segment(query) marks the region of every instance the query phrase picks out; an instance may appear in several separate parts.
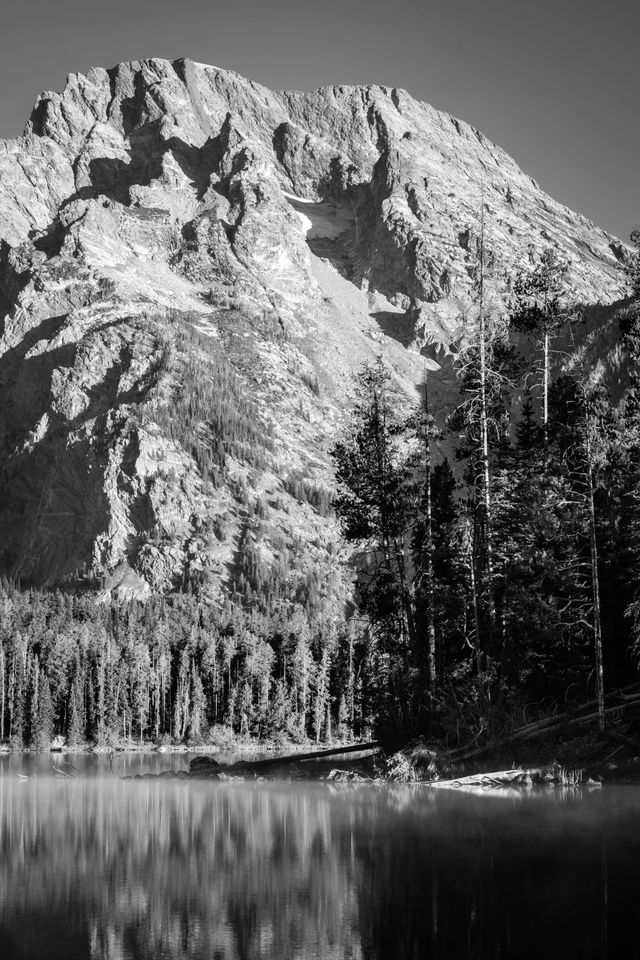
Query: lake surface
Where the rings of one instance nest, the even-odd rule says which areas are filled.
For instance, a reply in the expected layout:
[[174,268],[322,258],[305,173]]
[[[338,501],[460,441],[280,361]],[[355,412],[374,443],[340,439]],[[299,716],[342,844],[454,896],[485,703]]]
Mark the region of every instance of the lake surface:
[[615,786],[589,792],[557,788],[534,794],[493,792],[477,795],[401,785],[385,787],[297,783],[225,783],[170,781],[120,781],[119,773],[187,767],[187,755],[118,757],[113,772],[104,757],[70,758],[81,776],[66,781],[55,774],[51,757],[0,757],[0,959],[14,960],[127,960],[131,958],[237,960],[411,960],[446,958],[615,958],[636,956],[640,905],[640,788]]

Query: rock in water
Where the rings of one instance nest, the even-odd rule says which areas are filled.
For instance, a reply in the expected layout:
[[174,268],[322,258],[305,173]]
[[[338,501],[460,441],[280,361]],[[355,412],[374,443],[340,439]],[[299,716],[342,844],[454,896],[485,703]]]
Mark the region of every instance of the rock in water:
[[[189,61],[146,60],[70,76],[64,91],[40,96],[22,138],[0,143],[0,514],[2,571],[36,584],[85,583],[107,594],[138,598],[193,583],[211,599],[220,598],[242,550],[266,565],[296,561],[301,577],[314,570],[340,602],[340,586],[327,547],[335,538],[334,520],[326,515],[330,474],[327,453],[340,422],[351,373],[382,351],[409,400],[422,377],[425,353],[434,372],[432,398],[441,413],[450,407],[456,389],[444,359],[465,337],[465,314],[471,299],[480,206],[484,203],[487,244],[493,253],[493,297],[505,301],[516,264],[555,243],[570,262],[572,287],[582,301],[610,303],[624,295],[618,265],[620,242],[545,195],[508,155],[467,124],[414,100],[405,91],[380,87],[329,87],[311,93],[270,91],[233,73]],[[260,518],[260,537],[246,520],[250,513]]]

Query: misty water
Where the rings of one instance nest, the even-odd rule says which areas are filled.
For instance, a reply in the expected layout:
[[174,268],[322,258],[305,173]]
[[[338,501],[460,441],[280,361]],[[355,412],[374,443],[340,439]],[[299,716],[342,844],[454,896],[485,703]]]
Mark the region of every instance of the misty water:
[[56,960],[148,958],[210,958],[214,960],[338,960],[417,960],[421,958],[622,957],[637,954],[625,944],[636,941],[640,882],[640,788],[617,786],[595,790],[552,788],[539,792],[494,791],[478,795],[413,786],[333,785],[326,783],[224,783],[158,780],[122,781],[121,773],[186,768],[187,756],[119,757],[113,769],[103,757],[71,758],[80,776],[68,780],[56,775],[51,758],[0,756],[0,957]]

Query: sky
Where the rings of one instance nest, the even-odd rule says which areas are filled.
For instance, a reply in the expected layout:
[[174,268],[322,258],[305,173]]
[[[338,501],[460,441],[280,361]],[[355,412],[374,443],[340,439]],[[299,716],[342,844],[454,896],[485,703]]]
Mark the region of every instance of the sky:
[[132,59],[186,57],[235,71],[277,89],[309,89],[328,84],[374,83],[405,88],[414,96],[469,122],[505,149],[553,197],[625,240],[640,220],[640,129],[638,49],[640,37],[640,0],[312,0],[101,0],[15,0],[4,8],[0,32],[0,138],[19,136],[40,91],[62,89],[67,74]]

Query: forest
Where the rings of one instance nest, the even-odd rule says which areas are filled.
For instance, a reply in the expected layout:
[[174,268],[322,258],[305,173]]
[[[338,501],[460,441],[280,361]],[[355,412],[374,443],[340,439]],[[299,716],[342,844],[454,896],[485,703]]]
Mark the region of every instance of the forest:
[[377,703],[390,722],[411,728],[421,714],[430,730],[467,740],[499,730],[568,700],[597,699],[601,728],[604,724],[605,665],[609,685],[633,680],[639,651],[640,601],[637,572],[640,511],[639,463],[640,260],[634,255],[626,265],[631,297],[617,315],[617,358],[626,382],[616,401],[609,393],[606,376],[587,361],[584,351],[560,350],[560,336],[586,322],[586,308],[572,300],[567,282],[568,266],[556,249],[548,247],[532,266],[514,279],[510,314],[490,309],[486,254],[480,238],[476,273],[477,309],[466,341],[454,358],[462,400],[439,430],[430,411],[428,374],[421,409],[402,420],[392,377],[381,361],[361,371],[351,431],[334,452],[340,493],[335,504],[347,540],[368,543],[370,564],[361,577],[360,597],[387,664]]
[[[513,280],[509,313],[491,307],[490,266],[481,235],[478,240],[474,309],[465,320],[465,338],[449,359],[459,383],[460,404],[437,426],[431,407],[428,371],[419,402],[409,411],[382,359],[365,366],[356,377],[352,413],[332,452],[337,493],[334,499],[302,475],[281,479],[285,490],[323,515],[335,512],[345,543],[352,548],[357,574],[353,603],[345,597],[341,619],[325,599],[342,575],[335,558],[327,557],[328,569],[289,570],[290,556],[275,570],[262,563],[250,536],[241,541],[237,584],[220,608],[203,601],[196,580],[172,595],[142,601],[96,603],[89,592],[25,589],[5,580],[0,586],[0,740],[16,748],[47,749],[55,736],[77,746],[89,743],[107,749],[125,743],[215,743],[227,737],[268,738],[276,742],[350,740],[393,729],[461,743],[491,735],[551,710],[554,704],[598,697],[604,724],[604,691],[635,678],[640,640],[640,252],[625,261],[630,295],[615,316],[616,355],[625,378],[615,397],[582,352],[563,353],[567,331],[585,325],[585,308],[571,298],[567,265],[555,247],[548,248]],[[219,485],[229,456],[264,459],[272,444],[227,368],[217,370],[225,391],[211,391],[193,359],[197,397],[180,396],[163,423],[194,457],[204,477]]]

